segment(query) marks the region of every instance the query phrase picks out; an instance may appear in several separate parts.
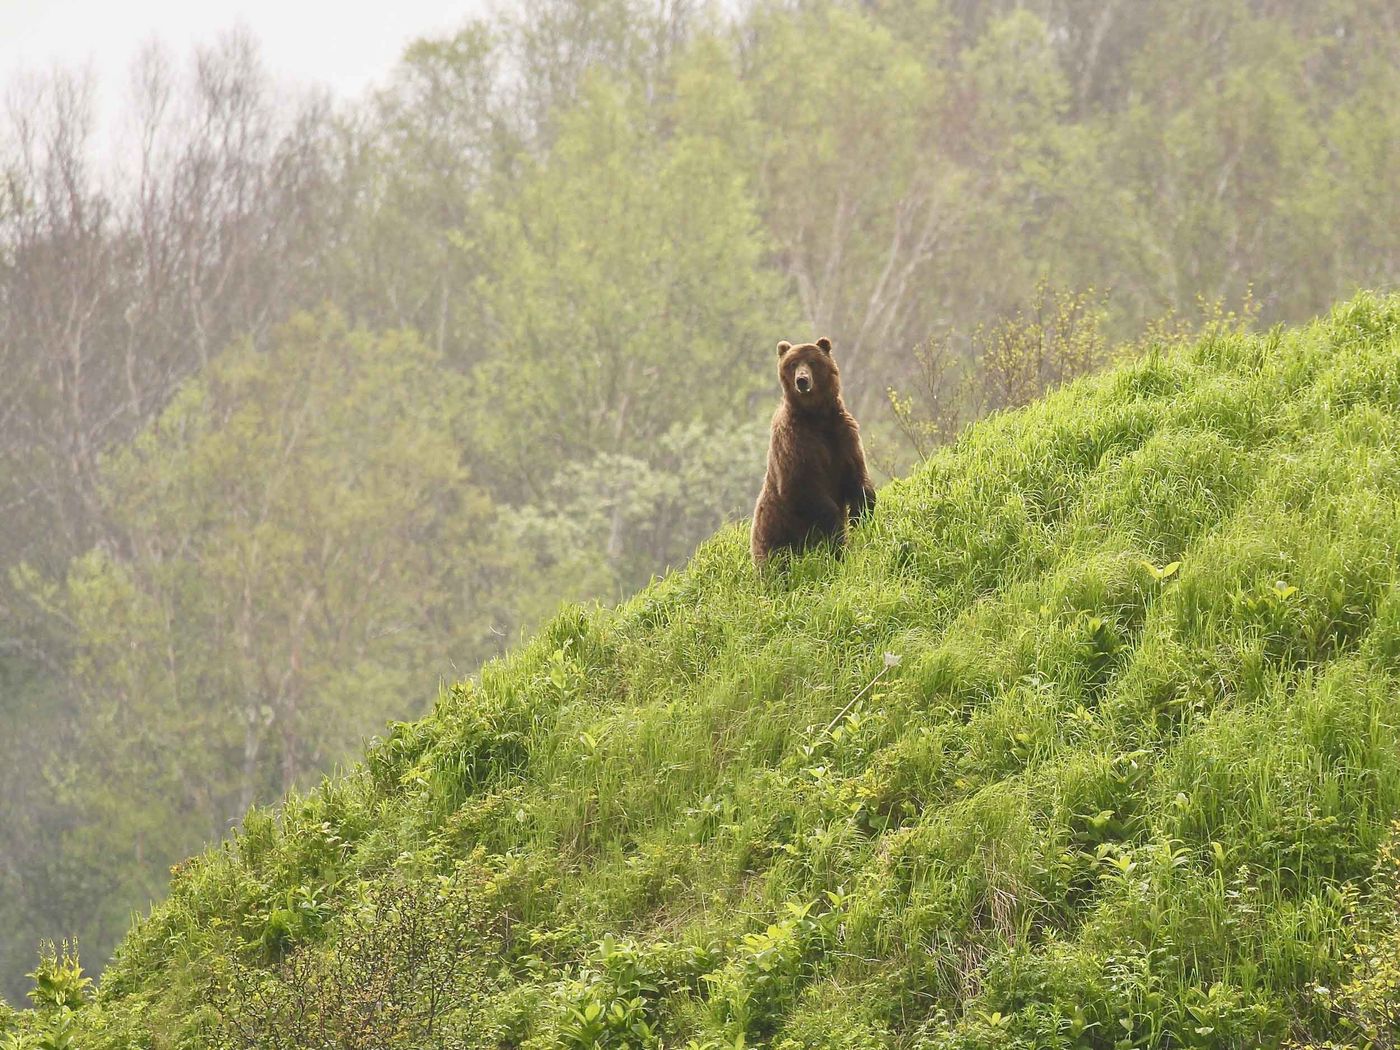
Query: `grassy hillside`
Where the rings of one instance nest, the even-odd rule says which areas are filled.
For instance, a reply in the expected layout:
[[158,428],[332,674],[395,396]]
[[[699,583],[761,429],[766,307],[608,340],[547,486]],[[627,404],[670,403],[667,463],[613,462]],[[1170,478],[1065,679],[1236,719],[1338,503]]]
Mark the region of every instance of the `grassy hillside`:
[[82,1021],[86,1046],[206,1046],[227,1038],[264,1046],[1240,1047],[1343,1036],[1353,948],[1385,923],[1376,858],[1400,805],[1400,589],[1400,299],[1362,296],[1309,328],[1252,336],[1221,332],[1070,387],[1029,409],[978,424],[910,479],[890,485],[842,561],[811,554],[780,578],[756,579],[739,527],[708,541],[690,564],[614,610],[568,610],[529,643],[443,696],[431,718],[395,727],[361,764],[280,812],[253,812],[235,841],[179,868],[170,898],[132,930]]

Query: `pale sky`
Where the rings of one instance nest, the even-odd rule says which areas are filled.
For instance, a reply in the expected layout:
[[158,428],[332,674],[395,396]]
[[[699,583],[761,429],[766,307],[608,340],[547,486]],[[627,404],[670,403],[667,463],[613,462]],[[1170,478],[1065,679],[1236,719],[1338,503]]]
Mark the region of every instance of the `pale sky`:
[[455,30],[472,15],[488,9],[484,0],[215,0],[0,0],[0,91],[19,74],[45,72],[57,65],[79,67],[90,62],[97,79],[101,111],[108,116],[126,102],[129,63],[150,40],[160,40],[176,58],[184,59],[194,45],[213,43],[222,32],[243,26],[259,41],[264,64],[279,83],[327,86],[336,96],[351,97],[384,78],[408,41],[421,36]]

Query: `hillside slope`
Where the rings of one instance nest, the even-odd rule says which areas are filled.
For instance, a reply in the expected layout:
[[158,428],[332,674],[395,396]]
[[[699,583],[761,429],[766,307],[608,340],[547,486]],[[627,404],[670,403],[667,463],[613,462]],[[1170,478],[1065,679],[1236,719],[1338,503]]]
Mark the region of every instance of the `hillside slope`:
[[534,640],[443,696],[430,718],[394,727],[361,764],[278,813],[254,812],[233,842],[181,867],[168,900],[134,927],[82,1021],[88,1045],[437,1046],[1134,1047],[1271,1045],[1339,1032],[1336,1005],[1314,986],[1340,983],[1377,852],[1400,805],[1400,589],[1400,298],[1359,297],[1308,328],[1256,336],[1219,333],[1072,386],[1025,410],[978,424],[909,480],[889,485],[843,560],[808,555],[782,577],[756,579],[738,527],[703,545],[690,564],[614,610],[567,610]]

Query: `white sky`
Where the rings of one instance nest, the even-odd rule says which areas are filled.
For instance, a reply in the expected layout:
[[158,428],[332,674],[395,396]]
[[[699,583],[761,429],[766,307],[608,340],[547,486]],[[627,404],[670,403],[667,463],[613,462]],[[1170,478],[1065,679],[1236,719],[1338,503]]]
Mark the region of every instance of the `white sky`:
[[177,60],[185,60],[194,45],[213,43],[221,33],[236,27],[247,28],[259,42],[265,67],[281,83],[327,86],[338,97],[353,97],[371,84],[381,82],[410,39],[451,31],[487,7],[483,0],[0,0],[0,92],[19,74],[45,72],[57,65],[80,68],[89,62],[97,80],[100,111],[108,117],[126,102],[129,64],[143,46],[153,40],[160,40]]

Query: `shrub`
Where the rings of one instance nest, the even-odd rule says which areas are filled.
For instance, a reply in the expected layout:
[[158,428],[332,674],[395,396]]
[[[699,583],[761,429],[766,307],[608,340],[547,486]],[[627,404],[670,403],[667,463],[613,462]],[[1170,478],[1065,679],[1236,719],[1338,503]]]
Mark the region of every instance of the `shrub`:
[[224,1045],[259,1050],[372,1050],[389,1046],[462,1047],[479,1044],[482,1008],[490,983],[480,951],[491,927],[477,876],[461,870],[456,875],[414,880],[394,877],[361,888],[325,944],[294,947],[269,969],[235,956],[210,991]]

